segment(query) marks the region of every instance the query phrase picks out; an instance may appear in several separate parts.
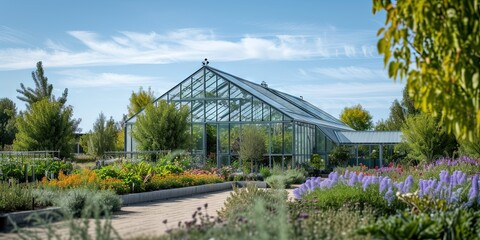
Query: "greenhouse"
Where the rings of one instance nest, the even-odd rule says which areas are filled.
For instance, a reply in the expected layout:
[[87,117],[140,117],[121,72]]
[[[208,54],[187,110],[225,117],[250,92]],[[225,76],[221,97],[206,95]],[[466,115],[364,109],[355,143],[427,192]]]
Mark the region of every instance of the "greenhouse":
[[[238,152],[242,139],[242,129],[254,125],[263,132],[265,139],[266,153],[264,157],[264,164],[270,166],[277,164],[284,166],[293,166],[309,162],[313,154],[319,154],[322,159],[328,160],[328,155],[334,145],[341,144],[351,145],[364,142],[356,136],[352,141],[346,133],[355,131],[337,119],[301,98],[271,88],[264,82],[257,84],[214,68],[206,64],[167,92],[155,100],[154,104],[161,100],[174,103],[179,107],[185,105],[189,107],[191,115],[189,119],[190,131],[193,142],[190,150],[193,155],[205,159],[209,159],[216,162],[218,166],[229,165],[238,160]],[[127,152],[137,151],[135,141],[131,133],[137,117],[141,112],[126,121],[125,148]],[[393,140],[384,144],[392,144],[400,141],[397,133]],[[383,144],[373,140],[367,144]]]

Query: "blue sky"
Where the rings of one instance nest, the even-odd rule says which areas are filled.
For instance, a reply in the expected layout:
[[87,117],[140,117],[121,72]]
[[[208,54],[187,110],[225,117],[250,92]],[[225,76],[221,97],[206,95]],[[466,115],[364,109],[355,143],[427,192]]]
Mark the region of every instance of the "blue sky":
[[60,95],[64,88],[70,89],[67,103],[74,107],[74,117],[82,119],[80,126],[83,132],[89,131],[100,112],[119,120],[127,110],[130,94],[141,86],[152,89],[158,97],[199,68],[202,60],[207,56],[211,66],[257,83],[264,81],[271,87],[294,95],[301,96],[336,117],[344,107],[361,104],[373,115],[374,121],[388,117],[391,102],[400,96],[404,84],[389,79],[376,49],[376,32],[383,25],[384,15],[372,15],[371,1],[155,1],[63,1],[59,0],[29,1],[3,1],[0,14],[0,98],[7,97],[15,101],[19,110],[25,110],[25,104],[16,98],[20,83],[33,87],[31,75],[37,61],[43,61],[46,75],[54,86],[56,95]]

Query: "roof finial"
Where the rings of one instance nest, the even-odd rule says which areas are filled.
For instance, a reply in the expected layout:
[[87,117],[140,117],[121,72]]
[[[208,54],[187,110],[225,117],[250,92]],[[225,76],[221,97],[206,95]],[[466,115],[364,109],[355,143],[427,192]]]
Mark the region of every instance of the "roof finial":
[[206,57],[202,63],[204,67],[205,66],[209,64],[209,62],[207,58]]

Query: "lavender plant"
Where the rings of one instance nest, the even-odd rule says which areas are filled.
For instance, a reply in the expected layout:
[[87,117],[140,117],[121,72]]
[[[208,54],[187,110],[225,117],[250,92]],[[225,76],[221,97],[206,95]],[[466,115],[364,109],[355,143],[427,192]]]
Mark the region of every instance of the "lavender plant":
[[[340,185],[351,187],[361,187],[365,193],[370,186],[378,185],[378,192],[389,205],[400,196],[402,201],[407,201],[412,194],[418,195],[418,197],[430,201],[444,201],[447,206],[455,207],[459,206],[464,207],[480,206],[480,196],[478,192],[478,174],[476,174],[470,179],[467,178],[467,173],[460,171],[455,171],[451,174],[445,170],[441,171],[439,175],[439,179],[420,179],[416,186],[413,176],[409,176],[403,181],[395,182],[387,176],[372,176],[361,173],[350,172],[347,170],[342,176],[337,172],[333,172],[329,174],[328,178],[322,180],[320,177],[308,179],[305,183],[293,191],[293,193],[296,199],[301,199],[305,196],[314,191],[322,191]],[[470,190],[466,198],[466,190],[470,185]]]

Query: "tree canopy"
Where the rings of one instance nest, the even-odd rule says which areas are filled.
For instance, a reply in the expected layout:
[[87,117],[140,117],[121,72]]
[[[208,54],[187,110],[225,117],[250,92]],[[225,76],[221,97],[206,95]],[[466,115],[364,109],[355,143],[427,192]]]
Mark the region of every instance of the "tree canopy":
[[7,98],[2,98],[0,101],[0,150],[4,150],[5,146],[12,144],[15,137],[16,129],[15,124],[16,112],[16,108],[15,103],[11,100]]
[[389,117],[385,120],[381,120],[375,125],[375,130],[384,131],[399,131],[405,123],[407,116],[419,114],[421,112],[416,108],[414,107],[412,99],[409,97],[408,93],[407,88],[404,88],[403,93],[403,99],[399,102],[396,98],[392,103],[390,108],[390,112]]
[[477,1],[454,0],[448,1],[435,0],[429,1],[403,0],[392,1],[388,0],[373,0],[373,12],[386,11],[386,16],[385,26],[379,29],[378,33],[381,37],[377,45],[379,53],[384,55],[384,63],[388,70],[389,77],[402,79],[406,78],[408,93],[417,107],[433,116],[439,116],[449,132],[453,132],[460,139],[467,139],[471,141],[479,139],[480,133],[480,6]]
[[20,114],[16,121],[18,130],[14,143],[14,149],[17,150],[29,151],[44,150],[59,150],[61,157],[68,157],[72,151],[75,140],[75,133],[80,121],[73,118],[73,109],[69,106],[67,107],[59,102],[52,102],[46,98],[32,104],[29,110]]
[[37,66],[37,70],[32,72],[32,78],[35,84],[35,89],[29,87],[25,87],[23,83],[20,84],[21,89],[17,89],[17,92],[21,94],[21,96],[16,97],[20,100],[26,102],[28,107],[34,103],[46,98],[51,101],[56,101],[64,105],[67,100],[68,88],[64,89],[62,96],[55,100],[55,96],[52,93],[53,89],[53,85],[48,83],[48,78],[44,74],[43,66],[41,61],[38,61]]
[[154,93],[149,86],[148,91],[145,91],[141,86],[138,92],[132,92],[130,99],[129,98],[130,102],[128,106],[128,116],[130,117],[139,112],[154,101],[155,100],[154,95]]
[[104,114],[100,113],[99,117],[98,117],[93,126],[93,130],[88,135],[87,145],[88,143],[88,154],[100,157],[106,152],[115,150],[116,146],[117,130],[115,121],[111,116],[109,120],[107,120]]
[[372,117],[368,111],[364,109],[363,108],[360,104],[350,107],[345,107],[342,111],[340,115],[340,120],[352,128],[356,130],[362,131],[371,129],[373,127],[372,118]]
[[408,116],[405,124],[402,128],[403,138],[406,141],[400,144],[408,149],[408,157],[419,162],[422,161],[431,161],[438,157],[445,156],[452,156],[457,149],[457,143],[454,136],[446,131],[438,122],[438,120],[427,114],[423,113],[421,114]]
[[184,149],[189,146],[189,139],[190,135],[188,131],[188,127],[187,120],[190,114],[190,112],[187,106],[183,106],[178,109],[175,107],[175,103],[168,103],[164,100],[157,101],[157,107],[150,103],[150,104],[146,106],[145,111],[137,116],[136,124],[134,125],[132,134],[138,144],[138,149],[148,151],[169,150]]

